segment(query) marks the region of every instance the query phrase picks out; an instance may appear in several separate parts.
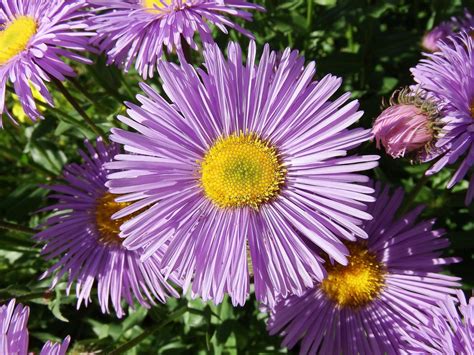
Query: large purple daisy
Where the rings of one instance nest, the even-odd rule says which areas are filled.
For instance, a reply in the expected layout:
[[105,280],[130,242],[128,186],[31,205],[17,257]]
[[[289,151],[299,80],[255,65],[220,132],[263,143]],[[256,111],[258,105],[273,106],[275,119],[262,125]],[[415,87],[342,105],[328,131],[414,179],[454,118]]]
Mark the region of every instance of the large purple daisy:
[[133,306],[134,298],[145,307],[155,303],[155,299],[164,302],[169,294],[177,296],[176,292],[163,278],[159,270],[160,249],[143,263],[140,260],[140,250],[128,251],[122,245],[122,241],[118,236],[121,220],[111,221],[111,215],[125,207],[127,203],[118,203],[113,200],[117,197],[110,194],[105,186],[107,170],[102,166],[120,152],[117,145],[106,146],[98,139],[96,149],[87,141],[86,145],[89,155],[81,152],[84,161],[83,165],[73,164],[66,167],[63,173],[65,184],[48,187],[57,193],[51,196],[59,201],[47,209],[56,211],[55,215],[49,218],[45,224],[48,228],[36,235],[36,239],[46,243],[42,253],[49,259],[60,257],[59,261],[45,273],[44,277],[54,275],[52,287],[56,285],[64,274],[68,274],[68,292],[75,281],[79,307],[83,303],[88,304],[93,285],[97,282],[98,298],[103,312],[109,312],[109,302],[111,302],[118,317],[123,315],[122,300]]
[[[27,326],[29,315],[29,307],[18,304],[15,307],[15,301],[13,298],[8,304],[0,307],[0,354],[8,355],[9,354],[26,355],[28,352],[29,334]],[[39,355],[65,355],[71,338],[67,336],[62,343],[56,343],[49,341],[44,345]]]
[[[0,55],[0,115],[6,114],[15,122],[5,106],[6,86],[10,81],[25,113],[34,121],[42,117],[35,103],[33,93],[37,90],[48,104],[53,105],[53,100],[44,83],[52,78],[63,81],[66,77],[75,75],[73,69],[60,58],[62,57],[83,63],[90,63],[87,59],[71,51],[83,51],[87,49],[90,33],[85,32],[84,12],[82,10],[86,5],[85,0],[68,1],[60,0],[5,0],[0,3],[0,45],[2,49]],[[2,123],[0,118],[0,128]]]
[[212,33],[208,23],[212,23],[222,31],[227,34],[226,27],[232,28],[251,38],[252,34],[229,19],[228,15],[251,21],[252,17],[248,10],[264,11],[263,7],[244,0],[89,0],[90,3],[99,6],[100,13],[92,18],[93,27],[97,32],[99,37],[96,43],[107,55],[110,63],[114,63],[122,67],[127,71],[135,60],[136,70],[145,78],[152,77],[157,64],[163,53],[163,47],[167,47],[169,52],[176,50],[182,53],[182,39],[193,49],[198,49],[195,39],[196,31],[203,43],[213,43]]
[[147,96],[138,95],[141,106],[129,104],[128,117],[119,116],[121,121],[135,129],[136,133],[114,128],[111,139],[124,145],[129,154],[119,155],[107,168],[122,170],[109,176],[112,193],[125,194],[121,201],[139,201],[113,216],[121,218],[147,205],[152,207],[123,224],[121,228],[125,247],[132,250],[146,248],[145,258],[151,255],[165,243],[171,242],[161,264],[168,272],[177,271],[188,280],[192,280],[192,291],[207,300],[221,301],[227,291],[235,304],[244,304],[249,291],[249,275],[247,258],[251,259],[257,299],[271,301],[273,293],[301,293],[323,277],[322,258],[311,247],[316,246],[340,263],[346,264],[348,251],[341,240],[354,240],[367,234],[357,225],[371,217],[364,210],[373,190],[360,184],[368,180],[358,172],[376,167],[378,156],[347,156],[349,150],[370,139],[370,131],[362,129],[347,130],[362,116],[357,101],[349,101],[349,92],[329,102],[342,80],[329,74],[319,81],[314,81],[315,63],[304,66],[304,59],[289,48],[280,55],[265,47],[260,63],[256,63],[256,47],[253,41],[250,46],[246,65],[242,65],[242,51],[236,43],[230,43],[226,60],[217,45],[211,45],[204,52],[206,70],[196,69],[184,62],[181,66],[166,62],[159,63],[158,69],[168,101],[149,86],[141,85]]
[[[440,44],[440,51],[430,55],[414,68],[412,70],[415,80],[437,100],[442,108],[442,117],[443,126],[436,143],[436,147],[447,152],[428,170],[427,174],[433,174],[439,172],[443,167],[455,163],[459,158],[463,160],[447,185],[449,189],[465,177],[469,170],[474,164],[474,46],[473,39],[465,33],[450,40],[449,44]],[[468,194],[466,199],[466,203],[472,202],[474,191],[474,175],[472,175]]]
[[348,266],[337,265],[328,260],[328,276],[313,289],[308,290],[303,296],[282,297],[270,313],[269,329],[271,334],[282,333],[285,337],[282,345],[292,348],[301,339],[301,353],[342,354],[393,354],[398,353],[403,344],[401,329],[418,322],[427,322],[428,316],[425,311],[438,300],[456,291],[452,288],[459,285],[457,279],[440,273],[443,265],[458,261],[453,258],[440,258],[441,250],[448,245],[448,240],[443,237],[444,231],[432,229],[434,221],[414,222],[423,209],[419,207],[401,218],[394,217],[403,199],[403,192],[399,189],[390,197],[389,189],[376,185],[377,201],[370,206],[369,212],[373,214],[374,219],[364,224],[363,228],[369,236],[368,240],[346,243],[351,253]]
[[[408,349],[409,353],[418,354],[454,355],[459,354],[470,355],[474,355],[474,296],[467,302],[465,296],[460,289],[457,293],[457,300],[450,297],[442,302],[438,302],[437,307],[433,307],[430,313],[428,324],[408,329],[407,333],[409,344]],[[460,302],[457,306],[456,301]]]

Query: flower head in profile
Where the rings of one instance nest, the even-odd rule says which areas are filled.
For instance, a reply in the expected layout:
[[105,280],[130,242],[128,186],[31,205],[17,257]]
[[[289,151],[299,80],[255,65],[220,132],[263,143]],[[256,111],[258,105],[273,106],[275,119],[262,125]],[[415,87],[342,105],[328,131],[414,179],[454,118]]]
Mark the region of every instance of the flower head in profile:
[[445,40],[454,33],[452,24],[448,22],[443,22],[436,26],[422,37],[422,41],[421,44],[423,49],[429,52],[435,52],[439,50],[439,43]]
[[423,98],[421,93],[408,89],[404,89],[395,93],[390,100],[390,106],[383,111],[376,119],[373,125],[373,132],[377,145],[379,149],[383,146],[386,152],[394,158],[398,158],[408,156],[417,161],[426,161],[432,153],[432,142],[435,140],[438,129],[437,125],[439,118],[439,114],[436,104],[427,98]]
[[[463,179],[474,164],[474,41],[468,34],[463,34],[451,40],[449,44],[440,44],[440,51],[433,54],[429,54],[412,70],[413,76],[422,89],[428,91],[437,101],[441,107],[442,115],[441,121],[443,126],[435,143],[435,147],[441,151],[437,160],[427,173],[432,174],[436,173],[446,166],[461,160],[460,164],[448,184],[449,189]],[[471,203],[474,192],[474,175],[472,175],[466,203]]]
[[[0,306],[0,354],[16,354],[23,355],[28,353],[29,334],[27,326],[29,315],[29,307],[18,304],[15,306],[15,300],[13,299],[6,305]],[[40,355],[65,355],[69,345],[70,337],[66,337],[62,343],[56,343],[49,341],[45,344],[40,352]]]
[[432,230],[434,221],[415,222],[423,208],[418,208],[400,218],[396,218],[396,213],[403,199],[403,192],[399,189],[391,195],[389,189],[377,183],[376,190],[377,201],[368,208],[374,219],[361,226],[369,236],[367,240],[347,243],[350,253],[348,266],[339,265],[328,259],[327,277],[312,289],[308,290],[301,296],[293,295],[281,298],[272,310],[268,328],[271,334],[281,333],[284,337],[283,345],[291,348],[301,341],[301,353],[342,354],[354,354],[358,353],[371,354],[398,353],[404,344],[401,330],[412,324],[428,320],[426,310],[437,301],[455,292],[454,287],[459,285],[456,278],[440,273],[442,266],[458,260],[440,257],[442,250],[449,244],[442,230]]
[[444,42],[449,44],[448,37],[454,36],[458,33],[467,32],[465,33],[471,34],[474,29],[474,17],[467,8],[465,9],[464,16],[458,17],[454,17],[449,21],[443,22],[435,27],[424,35],[421,42],[421,45],[423,49],[429,52],[435,52],[440,50],[440,44]]
[[103,312],[109,312],[110,301],[118,317],[123,317],[122,300],[132,306],[136,300],[145,307],[155,303],[155,299],[164,302],[169,294],[177,296],[176,291],[164,279],[159,270],[160,249],[143,263],[140,260],[140,250],[128,251],[122,245],[122,239],[118,237],[119,227],[123,220],[111,220],[111,215],[129,204],[115,201],[116,196],[108,192],[105,186],[107,170],[102,166],[120,152],[117,145],[106,146],[99,138],[96,148],[86,141],[88,154],[81,152],[84,161],[82,165],[72,164],[66,167],[63,174],[65,183],[48,187],[55,192],[51,197],[59,201],[47,209],[57,212],[45,222],[47,228],[36,235],[36,239],[45,243],[42,253],[47,259],[59,258],[59,261],[46,272],[43,277],[54,275],[51,288],[56,285],[64,275],[68,273],[68,292],[75,282],[78,307],[83,303],[88,304],[93,286],[97,284],[98,301]]
[[237,17],[250,21],[252,17],[250,10],[264,11],[264,7],[252,3],[246,0],[233,0],[229,1],[219,0],[89,0],[90,4],[97,5],[99,13],[92,18],[93,28],[97,31],[98,37],[96,44],[107,54],[109,64],[113,63],[123,67],[127,72],[135,60],[136,70],[145,78],[153,76],[157,63],[161,58],[165,46],[169,52],[174,51],[183,52],[182,46],[184,42],[194,50],[199,49],[195,38],[197,33],[202,43],[213,43],[212,30],[208,24],[212,24],[227,34],[227,27],[236,30],[251,38],[252,34],[231,20],[229,16]]
[[121,121],[133,128],[136,132],[114,129],[111,139],[124,145],[127,154],[118,155],[107,167],[121,172],[111,174],[108,185],[113,193],[124,194],[123,201],[136,202],[114,216],[119,219],[149,204],[148,209],[125,222],[121,228],[125,247],[130,249],[145,248],[145,258],[166,243],[170,243],[162,261],[162,268],[168,272],[176,271],[192,284],[192,293],[220,302],[227,291],[235,304],[243,304],[249,292],[248,255],[252,265],[257,299],[271,301],[273,293],[300,293],[325,275],[320,254],[328,254],[339,263],[346,264],[348,251],[342,241],[367,236],[359,226],[361,221],[372,218],[364,211],[366,202],[373,201],[371,188],[362,185],[368,178],[358,173],[375,167],[379,156],[350,156],[348,151],[371,138],[369,129],[347,129],[362,116],[357,101],[349,101],[349,92],[330,101],[342,82],[331,74],[315,82],[315,63],[304,66],[304,59],[288,48],[281,56],[266,47],[257,65],[256,60],[256,44],[251,42],[246,63],[242,63],[242,50],[236,43],[229,43],[227,60],[217,45],[211,45],[204,52],[206,70],[193,68],[190,64],[159,63],[158,68],[168,100],[146,84],[141,85],[146,94],[137,96],[142,106],[129,104],[128,117],[118,116]]
[[407,332],[407,341],[410,343],[407,349],[409,353],[418,354],[453,355],[461,354],[470,355],[474,354],[474,296],[467,302],[464,294],[461,290],[457,290],[457,300],[449,296],[443,301],[438,302],[437,306],[433,307],[429,315],[427,324],[409,328]]
[[[4,113],[15,122],[14,118],[5,105],[7,85],[11,85],[21,104],[24,112],[33,121],[43,117],[35,102],[35,92],[39,93],[43,101],[53,106],[53,100],[44,83],[53,79],[62,80],[75,75],[73,70],[62,58],[83,63],[89,63],[89,61],[75,52],[87,50],[90,34],[85,30],[87,26],[84,20],[85,15],[83,10],[86,5],[86,0],[69,1],[57,0],[5,0],[0,3],[0,45],[2,49],[0,53],[0,113],[3,118]],[[0,118],[0,128],[3,123]]]

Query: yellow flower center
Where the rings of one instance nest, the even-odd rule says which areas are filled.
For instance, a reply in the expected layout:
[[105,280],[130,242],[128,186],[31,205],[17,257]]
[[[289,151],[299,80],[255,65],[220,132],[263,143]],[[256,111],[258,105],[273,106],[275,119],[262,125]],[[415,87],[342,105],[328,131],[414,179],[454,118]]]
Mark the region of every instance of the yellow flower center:
[[123,202],[116,202],[115,199],[119,196],[108,193],[105,193],[102,197],[98,199],[95,212],[96,225],[99,232],[99,242],[105,245],[122,245],[122,238],[119,237],[120,227],[125,221],[131,218],[130,216],[114,220],[110,217],[115,213],[128,206],[131,203]]
[[161,10],[165,8],[168,6],[172,3],[172,0],[143,0],[142,4],[144,8],[153,13],[157,13],[164,12]]
[[366,305],[378,297],[385,283],[385,269],[382,263],[378,261],[376,255],[367,250],[366,246],[356,243],[348,245],[350,253],[348,266],[344,266],[339,264],[330,265],[327,267],[328,277],[322,281],[321,288],[327,297],[341,307],[346,307],[357,308]]
[[28,16],[20,16],[13,21],[7,24],[0,32],[0,65],[4,65],[6,63],[12,58],[24,50],[25,50],[31,38],[37,32],[37,25],[35,20]]
[[471,116],[474,120],[474,99],[472,99],[470,103],[470,110]]
[[247,134],[241,133],[231,135],[225,138],[218,139],[205,155],[201,163],[201,177],[200,181],[205,194],[213,203],[222,208],[231,208],[248,206],[257,209],[262,204],[269,201],[277,196],[285,180],[286,172],[280,161],[278,151],[267,142],[260,139],[257,135],[252,133]]

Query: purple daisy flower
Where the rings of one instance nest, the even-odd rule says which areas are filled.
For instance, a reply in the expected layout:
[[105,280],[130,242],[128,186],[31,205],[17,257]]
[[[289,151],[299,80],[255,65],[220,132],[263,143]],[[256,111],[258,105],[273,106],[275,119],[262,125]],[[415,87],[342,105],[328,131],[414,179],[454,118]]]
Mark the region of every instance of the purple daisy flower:
[[388,188],[377,184],[376,191],[377,201],[370,206],[369,211],[375,218],[361,227],[369,234],[367,241],[346,243],[351,253],[348,266],[337,265],[328,260],[328,276],[313,289],[307,290],[303,296],[292,295],[281,299],[272,310],[268,328],[271,334],[282,333],[285,337],[282,345],[292,348],[301,339],[301,353],[368,354],[398,353],[403,344],[403,338],[400,330],[410,325],[429,320],[425,310],[448,294],[455,293],[454,287],[459,286],[458,278],[440,274],[442,266],[457,261],[455,258],[440,258],[441,250],[449,244],[442,230],[432,230],[433,220],[415,223],[423,208],[418,208],[400,218],[396,218],[396,212],[403,200],[403,193],[400,189],[391,195]]
[[63,173],[65,184],[47,187],[57,193],[51,196],[59,201],[46,209],[57,211],[55,215],[49,218],[45,224],[48,228],[36,235],[36,239],[46,243],[42,252],[48,260],[58,257],[62,258],[42,276],[54,275],[51,287],[55,287],[64,274],[68,274],[68,292],[75,281],[79,308],[82,302],[88,304],[93,285],[97,282],[99,304],[103,312],[109,312],[109,302],[111,302],[118,317],[123,317],[122,301],[124,300],[132,307],[135,299],[145,307],[155,303],[155,299],[164,302],[168,294],[178,296],[177,292],[165,281],[159,270],[160,249],[143,263],[140,260],[140,250],[129,251],[124,248],[118,235],[119,227],[123,220],[111,220],[111,215],[129,204],[114,202],[115,196],[110,194],[105,186],[107,170],[102,166],[120,152],[117,145],[106,146],[99,138],[95,150],[90,143],[86,142],[88,153],[80,152],[84,160],[83,165],[73,164],[66,167]]
[[8,304],[0,307],[0,354],[26,354],[28,349],[28,332],[27,325],[29,314],[29,308],[19,304],[15,308],[15,301],[13,298]]
[[[85,0],[68,1],[60,0],[5,0],[0,3],[0,46],[3,50],[0,54],[0,115],[6,114],[15,122],[5,106],[6,84],[10,81],[25,113],[31,120],[35,121],[39,118],[43,118],[35,103],[33,94],[35,90],[42,96],[47,103],[53,106],[53,100],[45,85],[52,78],[63,81],[67,77],[75,76],[73,69],[60,58],[62,57],[82,63],[90,63],[89,60],[74,52],[86,50],[91,33],[85,32],[84,12],[82,10],[86,5]],[[3,122],[0,118],[0,128]]]
[[470,13],[468,9],[465,9],[464,16],[460,17],[454,17],[449,21],[443,22],[428,32],[423,36],[421,44],[424,49],[430,52],[435,52],[440,50],[439,45],[444,42],[448,42],[448,37],[456,35],[458,33],[466,32],[471,34],[474,27],[474,16]]
[[62,343],[58,343],[49,341],[44,345],[40,353],[40,355],[65,355],[69,346],[70,342],[70,338],[69,336],[64,339]]
[[248,10],[264,11],[264,7],[242,0],[88,0],[92,4],[98,6],[102,11],[92,18],[93,27],[97,32],[99,37],[96,43],[102,51],[106,52],[109,64],[114,63],[128,71],[134,61],[137,71],[145,78],[152,77],[157,63],[163,54],[163,47],[167,47],[169,53],[174,50],[182,52],[182,39],[192,48],[197,50],[198,46],[194,39],[196,31],[203,43],[213,43],[212,33],[208,23],[212,23],[222,31],[227,34],[227,27],[232,28],[253,39],[252,34],[229,19],[229,15],[251,21],[253,16]]
[[227,60],[217,45],[210,45],[204,52],[206,70],[196,69],[184,62],[181,66],[166,62],[160,62],[157,69],[170,102],[146,84],[141,85],[146,95],[136,96],[142,105],[129,104],[128,117],[119,116],[119,120],[135,129],[136,133],[113,128],[111,139],[124,145],[128,154],[119,155],[106,167],[123,171],[111,174],[109,185],[112,192],[125,195],[123,201],[139,201],[113,216],[121,218],[148,205],[152,207],[123,224],[121,228],[125,247],[132,250],[146,248],[145,258],[151,255],[165,243],[171,242],[161,263],[167,274],[176,271],[192,284],[192,292],[207,300],[222,301],[225,292],[230,294],[234,304],[244,304],[249,292],[249,272],[247,258],[251,261],[257,299],[271,301],[273,293],[301,293],[315,281],[323,278],[322,258],[309,245],[319,247],[338,262],[346,264],[348,251],[340,239],[353,240],[367,235],[358,225],[371,218],[364,210],[373,190],[361,184],[367,181],[367,177],[357,173],[377,166],[378,156],[347,156],[349,151],[372,137],[369,130],[360,129],[348,130],[362,115],[357,101],[349,101],[350,93],[329,101],[341,84],[342,79],[329,75],[315,82],[315,63],[304,66],[304,58],[287,48],[281,56],[265,46],[260,62],[256,64],[256,44],[251,42],[246,66],[242,64],[242,49],[235,43],[229,43]]
[[[451,39],[449,44],[440,43],[440,51],[433,54],[428,54],[412,71],[415,80],[422,88],[430,93],[438,101],[441,108],[443,127],[434,146],[447,153],[442,154],[439,160],[426,172],[430,175],[439,172],[443,167],[454,163],[461,158],[462,162],[448,184],[449,189],[465,177],[469,170],[474,164],[474,45],[473,40],[468,34],[463,34]],[[468,204],[472,201],[474,185],[474,175],[471,179],[470,188],[466,200]]]
[[432,308],[429,317],[429,324],[409,329],[407,339],[410,344],[407,349],[409,353],[422,354],[426,353],[440,355],[455,355],[459,354],[468,355],[474,355],[474,297],[471,297],[468,304],[463,292],[459,289],[457,296],[460,305],[456,308],[456,300],[449,296],[444,302],[439,302],[437,307]]
[[[26,355],[28,352],[29,335],[27,326],[29,315],[29,307],[18,303],[15,307],[15,299],[12,299],[8,304],[0,307],[0,354],[9,354]],[[39,355],[65,355],[69,345],[70,338],[68,335],[62,343],[56,343],[49,341],[44,345]]]

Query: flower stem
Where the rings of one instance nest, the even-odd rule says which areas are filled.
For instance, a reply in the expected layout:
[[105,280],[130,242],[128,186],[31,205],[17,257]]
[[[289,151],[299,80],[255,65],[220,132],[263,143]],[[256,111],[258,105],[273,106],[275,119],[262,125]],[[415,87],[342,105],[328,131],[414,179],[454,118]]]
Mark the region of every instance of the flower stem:
[[18,232],[29,234],[35,234],[39,231],[28,227],[21,226],[16,224],[4,221],[0,221],[0,229],[1,229]]
[[62,82],[56,79],[52,79],[57,88],[73,107],[89,126],[95,134],[103,138],[104,142],[109,143],[108,139],[102,130],[95,124],[76,100],[69,92],[66,87],[62,83]]
[[398,213],[399,216],[404,214],[406,212],[411,208],[413,203],[420,192],[429,180],[430,176],[426,175],[426,172],[431,168],[432,164],[430,164],[425,170],[422,175],[421,177],[405,199],[403,205],[400,209]]
[[182,307],[177,310],[169,315],[168,319],[157,325],[146,330],[141,334],[118,347],[114,350],[108,353],[110,355],[121,354],[131,349],[137,345],[151,335],[159,330],[163,328],[168,324],[174,321],[179,318],[183,315],[188,311],[187,307]]
[[312,25],[313,13],[314,4],[314,0],[307,0],[307,22],[306,24],[308,29],[311,29]]

